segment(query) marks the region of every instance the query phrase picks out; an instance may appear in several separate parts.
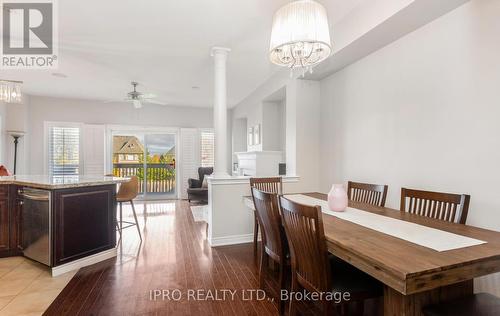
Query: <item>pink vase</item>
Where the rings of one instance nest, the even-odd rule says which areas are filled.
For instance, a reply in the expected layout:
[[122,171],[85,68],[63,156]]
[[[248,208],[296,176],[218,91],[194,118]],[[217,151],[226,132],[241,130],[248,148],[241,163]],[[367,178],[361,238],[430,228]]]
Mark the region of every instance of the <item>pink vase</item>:
[[348,205],[348,198],[347,193],[344,187],[344,185],[340,184],[334,184],[328,194],[328,203],[330,210],[334,211],[339,212],[345,211]]

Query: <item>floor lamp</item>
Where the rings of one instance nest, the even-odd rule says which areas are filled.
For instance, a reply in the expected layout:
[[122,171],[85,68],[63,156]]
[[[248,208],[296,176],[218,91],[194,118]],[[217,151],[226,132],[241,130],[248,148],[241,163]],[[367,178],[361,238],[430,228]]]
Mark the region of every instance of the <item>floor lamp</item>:
[[19,140],[19,138],[23,137],[25,134],[25,132],[19,131],[7,131],[9,135],[11,135],[14,139],[14,161],[13,174],[16,175],[17,159],[17,148]]

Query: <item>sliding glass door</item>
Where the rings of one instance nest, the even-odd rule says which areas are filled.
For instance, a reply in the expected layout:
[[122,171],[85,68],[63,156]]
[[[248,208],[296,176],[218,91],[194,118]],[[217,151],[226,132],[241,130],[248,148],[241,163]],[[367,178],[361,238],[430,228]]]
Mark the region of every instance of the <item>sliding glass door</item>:
[[145,148],[146,156],[145,165],[144,190],[149,198],[163,198],[168,197],[173,198],[176,194],[176,134],[147,134],[145,137]]
[[136,131],[131,132],[123,131],[113,131],[112,136],[112,166],[113,174],[117,176],[137,176],[139,179],[139,185],[138,190],[141,198],[148,199],[167,199],[176,197],[176,133]]

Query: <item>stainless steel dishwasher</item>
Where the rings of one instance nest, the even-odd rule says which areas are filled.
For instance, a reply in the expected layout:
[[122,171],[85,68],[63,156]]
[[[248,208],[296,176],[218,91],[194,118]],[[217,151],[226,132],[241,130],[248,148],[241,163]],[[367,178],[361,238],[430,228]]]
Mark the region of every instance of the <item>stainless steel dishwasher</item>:
[[43,190],[30,188],[23,188],[22,195],[23,202],[22,211],[22,244],[24,256],[51,267],[52,249],[51,240],[52,236],[51,213],[51,192],[47,190]]

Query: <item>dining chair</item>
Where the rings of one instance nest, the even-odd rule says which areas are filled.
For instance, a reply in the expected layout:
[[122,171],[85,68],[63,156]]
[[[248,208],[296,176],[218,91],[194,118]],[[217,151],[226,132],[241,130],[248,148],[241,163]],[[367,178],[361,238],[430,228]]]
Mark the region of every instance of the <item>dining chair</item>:
[[[349,301],[336,302],[331,300],[322,300],[324,315],[333,315],[335,307],[349,307],[349,303],[360,303],[362,315],[362,303],[367,299],[380,297],[383,291],[380,283],[366,274],[337,258],[330,261],[326,244],[320,206],[311,206],[299,204],[287,199],[286,196],[280,196],[279,202],[281,210],[282,221],[284,226],[290,250],[292,276],[291,293],[299,291],[300,287],[310,292],[317,292],[321,293],[332,292],[350,293]],[[290,303],[290,315],[295,315],[297,302],[291,298]]]
[[[278,194],[265,192],[253,187],[252,194],[257,216],[262,231],[261,235],[262,239],[261,256],[259,278],[260,288],[264,290],[264,285],[265,279],[268,274],[267,271],[269,267],[269,257],[279,264],[279,283],[280,289],[285,289],[286,283],[286,269],[289,264],[288,257],[289,252],[286,238],[283,226],[281,222],[281,217],[278,204]],[[284,311],[284,301],[281,300],[281,295],[278,295],[278,307],[281,315]]]
[[[129,227],[136,226],[139,236],[139,237],[142,242],[142,238],[134,204],[133,200],[137,197],[138,193],[138,185],[139,185],[137,176],[130,176],[130,181],[121,184],[116,195],[116,200],[119,204],[119,220],[117,224],[120,237],[122,236],[122,230]],[[123,203],[127,203],[128,201],[131,205],[134,218],[135,222],[123,221]],[[123,226],[124,222],[128,226]]]
[[385,205],[388,188],[388,185],[371,184],[365,183],[356,182],[348,181],[348,188],[347,192],[349,200],[360,202],[377,206],[384,207]]
[[[282,177],[261,177],[257,178],[250,178],[250,188],[257,188],[258,190],[270,193],[281,194],[283,193],[282,181]],[[259,225],[257,218],[257,214],[254,212],[254,234],[253,238],[254,248],[254,255],[258,254],[257,253],[257,245]]]
[[422,311],[425,316],[468,316],[472,315],[493,316],[500,315],[500,298],[497,297],[488,293],[478,293],[468,297],[428,306],[424,307]]
[[400,209],[401,211],[455,223],[465,224],[467,219],[468,211],[470,200],[470,195],[445,193],[402,188],[401,191],[401,198]]

